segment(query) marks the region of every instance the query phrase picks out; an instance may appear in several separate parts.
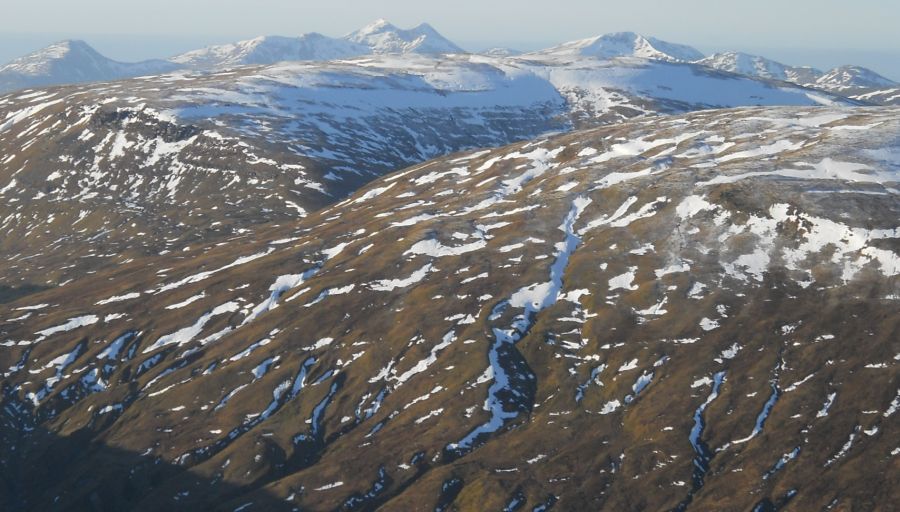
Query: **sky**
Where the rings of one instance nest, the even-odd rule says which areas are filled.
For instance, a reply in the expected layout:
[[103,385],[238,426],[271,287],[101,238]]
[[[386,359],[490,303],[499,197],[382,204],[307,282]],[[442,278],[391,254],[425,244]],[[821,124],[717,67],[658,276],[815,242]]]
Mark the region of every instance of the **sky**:
[[608,32],[633,31],[678,43],[689,44],[706,53],[734,50],[760,54],[790,64],[829,68],[846,63],[867,66],[892,79],[900,80],[900,2],[893,0],[676,0],[554,0],[546,3],[533,0],[459,0],[432,2],[421,0],[167,0],[142,1],[124,0],[34,0],[8,2],[0,19],[0,63],[63,39],[83,39],[110,58],[126,61],[167,57],[190,49],[264,35],[296,35],[313,31],[338,37],[382,17],[405,29],[425,21],[462,47],[474,51],[502,45],[527,51]]

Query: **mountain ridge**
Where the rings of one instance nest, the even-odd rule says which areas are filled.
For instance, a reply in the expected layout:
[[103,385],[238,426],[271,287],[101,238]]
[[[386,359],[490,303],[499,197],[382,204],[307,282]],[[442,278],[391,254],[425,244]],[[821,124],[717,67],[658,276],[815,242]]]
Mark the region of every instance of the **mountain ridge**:
[[[322,61],[362,57],[373,54],[420,54],[433,55],[466,53],[463,49],[439,34],[431,25],[424,23],[410,29],[400,29],[383,18],[339,38],[310,33],[294,37],[267,36],[194,50],[172,57],[167,61],[153,60],[130,64],[108,60],[82,41],[72,45],[80,56],[62,72],[53,73],[52,69],[68,52],[59,50],[69,43],[59,43],[15,60],[0,69],[0,91],[87,81],[102,81],[175,71],[180,69],[206,71],[244,65],[268,65],[283,61]],[[708,57],[690,46],[671,43],[632,32],[617,32],[569,42],[543,50],[527,53],[495,49],[484,52],[487,57],[540,60],[597,58],[606,59],[633,57],[672,62],[691,62],[713,68],[749,76],[786,81],[809,87],[836,93],[864,101],[899,102],[893,91],[899,85],[861,66],[844,66],[824,72],[810,67],[786,65],[764,57],[737,52],[716,53]]]

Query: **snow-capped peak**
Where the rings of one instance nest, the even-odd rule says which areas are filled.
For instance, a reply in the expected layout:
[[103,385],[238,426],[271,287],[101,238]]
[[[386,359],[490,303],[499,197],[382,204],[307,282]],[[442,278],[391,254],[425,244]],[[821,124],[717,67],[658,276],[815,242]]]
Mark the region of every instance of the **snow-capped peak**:
[[241,65],[260,64],[269,64],[284,61],[315,60],[320,61],[340,59],[369,54],[371,50],[365,46],[341,39],[332,38],[316,33],[308,33],[298,37],[264,36],[229,44],[218,45],[188,52],[170,59],[174,62],[194,68],[207,69]]
[[40,50],[14,60],[0,68],[0,91],[29,87],[84,82],[110,80],[145,75],[162,73],[174,70],[180,66],[170,62],[159,60],[151,60],[134,63],[123,63],[112,60],[102,55],[84,41],[74,40],[67,40],[58,42]]
[[384,19],[380,19],[346,36],[346,40],[355,43],[366,45],[375,53],[383,54],[392,53],[412,53],[433,54],[466,53],[463,49],[446,39],[427,23],[423,23],[411,29],[401,29]]
[[358,34],[371,34],[387,30],[398,30],[398,28],[392,24],[385,18],[380,18],[367,25],[363,27],[356,32]]
[[619,57],[636,57],[673,62],[690,62],[703,59],[704,55],[697,50],[689,46],[666,42],[655,38],[642,36],[633,32],[617,32],[569,42],[538,52],[537,55],[580,57],[593,57],[603,59],[607,59]]
[[36,76],[48,72],[54,63],[66,59],[83,59],[99,61],[105,58],[83,41],[77,40],[65,40],[50,45],[44,48],[14,60],[0,68],[0,72],[15,72],[25,75]]

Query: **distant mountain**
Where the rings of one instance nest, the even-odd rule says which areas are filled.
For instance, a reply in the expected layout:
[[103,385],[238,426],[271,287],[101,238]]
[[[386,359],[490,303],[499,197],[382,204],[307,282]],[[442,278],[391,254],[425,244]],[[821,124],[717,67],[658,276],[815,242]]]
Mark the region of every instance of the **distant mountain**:
[[717,53],[696,62],[703,65],[717,69],[750,76],[787,81],[802,84],[812,83],[824,74],[820,70],[808,67],[797,67],[786,65],[764,57],[738,52],[727,52],[723,53]]
[[524,52],[515,49],[503,47],[497,47],[491,48],[479,52],[479,54],[494,57],[509,57],[522,55]]
[[208,69],[251,64],[270,64],[283,61],[325,61],[353,57],[372,53],[371,49],[367,46],[342,39],[332,38],[316,33],[310,33],[295,37],[265,36],[229,44],[212,46],[178,55],[170,61],[197,69]]
[[590,38],[568,42],[561,45],[537,52],[531,55],[548,55],[578,57],[592,57],[606,59],[621,57],[637,57],[656,60],[675,62],[693,62],[704,58],[704,54],[689,46],[670,43],[651,37],[647,37],[631,32],[622,32],[602,35]]
[[413,53],[428,54],[467,53],[442,36],[429,25],[423,24],[408,30],[401,29],[382,19],[342,38],[333,38],[316,33],[305,34],[298,37],[263,36],[248,40],[190,51],[170,59],[174,63],[194,69],[217,69],[242,65],[263,65],[286,61],[327,61],[373,54],[394,54]]
[[846,96],[858,100],[879,104],[896,104],[900,99],[898,92],[898,83],[888,79],[869,69],[858,66],[842,66],[826,72],[810,67],[789,66],[763,57],[739,52],[727,52],[712,55],[696,62],[701,65],[743,75],[786,81]]
[[851,66],[849,65],[836,68],[828,72],[819,78],[815,83],[817,87],[827,90],[840,93],[861,93],[869,90],[893,87],[900,85],[898,83],[888,79],[869,69],[858,66]]
[[464,50],[438,33],[435,29],[425,22],[409,30],[400,29],[382,18],[344,37],[348,41],[365,45],[371,48],[374,53],[384,54],[399,53],[443,54],[466,53]]
[[788,81],[802,85],[812,85],[825,73],[820,70],[809,66],[788,66]]
[[73,83],[103,81],[169,72],[181,67],[176,63],[160,60],[151,60],[135,63],[124,63],[115,61],[103,56],[83,41],[68,40],[56,43],[43,49],[14,60],[0,68],[0,92],[30,87],[37,87]]

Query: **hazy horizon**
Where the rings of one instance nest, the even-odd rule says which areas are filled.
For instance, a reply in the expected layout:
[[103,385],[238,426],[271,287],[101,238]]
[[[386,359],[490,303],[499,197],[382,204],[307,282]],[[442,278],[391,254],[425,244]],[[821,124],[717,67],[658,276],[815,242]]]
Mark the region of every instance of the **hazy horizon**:
[[313,31],[337,38],[381,17],[404,29],[426,22],[468,51],[477,51],[497,45],[526,51],[609,32],[632,31],[673,42],[690,45],[707,54],[724,51],[741,51],[760,55],[792,65],[808,65],[825,69],[847,64],[862,65],[900,82],[900,38],[892,22],[900,17],[900,6],[886,6],[878,0],[859,0],[851,10],[840,0],[800,1],[784,6],[773,0],[760,0],[751,5],[722,5],[706,0],[686,0],[676,7],[661,0],[649,0],[638,6],[607,7],[610,2],[589,2],[582,0],[559,0],[551,8],[522,8],[521,4],[502,0],[490,4],[461,0],[448,5],[424,5],[407,0],[391,0],[374,5],[358,0],[345,1],[339,4],[300,5],[283,0],[263,0],[249,11],[244,2],[199,0],[186,4],[172,0],[159,0],[152,9],[105,0],[87,0],[53,7],[58,13],[48,20],[45,6],[22,4],[10,6],[0,24],[0,63],[8,61],[62,39],[84,39],[107,57],[122,61],[165,58],[200,47],[266,35],[294,36]]

